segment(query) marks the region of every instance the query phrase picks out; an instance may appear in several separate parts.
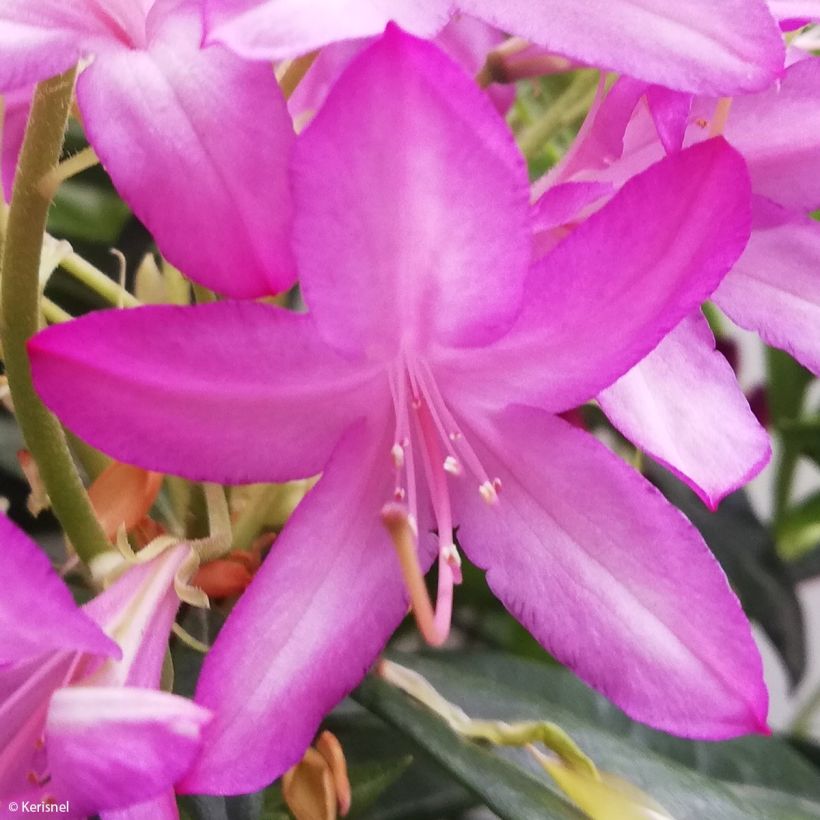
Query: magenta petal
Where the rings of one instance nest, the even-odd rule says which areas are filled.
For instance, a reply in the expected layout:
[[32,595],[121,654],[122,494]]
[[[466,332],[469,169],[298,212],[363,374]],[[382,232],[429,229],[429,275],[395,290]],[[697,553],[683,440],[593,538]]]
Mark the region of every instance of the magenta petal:
[[534,203],[532,211],[532,229],[536,232],[547,231],[567,224],[578,218],[581,211],[588,206],[613,193],[613,186],[607,183],[591,182],[569,182],[551,187]]
[[498,475],[502,483],[498,506],[488,507],[471,487],[463,488],[456,500],[460,542],[471,559],[487,570],[487,582],[507,607],[551,653],[636,719],[675,734],[696,738],[720,739],[765,730],[767,699],[760,659],[748,623],[727,579],[695,529],[644,479],[592,437],[541,411],[519,407],[509,409],[492,421],[482,421],[471,441],[484,440],[480,454],[491,475]]
[[101,820],[179,820],[180,816],[174,791],[169,790],[160,796],[151,800],[132,805],[127,808],[100,812]]
[[88,616],[75,603],[68,588],[53,569],[45,553],[4,515],[0,513],[0,575],[3,585],[3,592],[0,596],[0,664],[17,662],[57,649],[86,652],[105,656],[116,656],[120,654],[116,646]]
[[734,99],[724,135],[744,156],[748,164],[754,192],[789,207],[814,209],[820,206],[820,91],[820,60],[813,58],[798,62],[788,68],[782,81],[763,92]]
[[197,2],[182,2],[169,17],[154,22],[147,50],[123,50],[99,58],[80,77],[77,94],[88,137],[122,196],[151,231],[165,257],[196,282],[233,297],[253,297],[283,291],[295,281],[296,273],[289,246],[291,206],[286,169],[294,134],[285,103],[270,66],[245,62],[219,46],[200,50],[201,26]]
[[81,686],[61,689],[52,696],[46,723],[45,739],[51,776],[50,788],[70,801],[72,809],[80,815],[94,814],[101,810],[125,808],[165,794],[190,767],[201,746],[202,731],[212,717],[207,710],[185,698],[150,689]]
[[578,406],[603,390],[649,353],[677,324],[711,294],[745,247],[750,231],[750,197],[748,177],[741,157],[722,140],[711,140],[660,161],[625,184],[603,208],[592,215],[532,269],[527,284],[524,310],[519,321],[505,337],[481,351],[481,360],[460,352],[452,352],[450,376],[460,389],[486,400],[492,398],[502,406],[513,400],[535,403],[557,412]]
[[28,344],[35,383],[46,404],[77,434],[122,461],[195,479],[229,483],[287,480],[319,473],[347,425],[377,405],[368,375],[322,344],[309,317],[256,303],[225,302],[195,307],[148,307],[124,311],[104,311],[43,331]]
[[681,149],[688,124],[693,100],[691,95],[674,91],[658,86],[650,86],[647,90],[647,99],[652,117],[660,139],[666,151],[672,153]]
[[723,497],[746,483],[764,468],[771,455],[769,437],[754,416],[729,364],[715,348],[714,337],[702,315],[694,315],[685,320],[663,340],[657,348],[598,397],[601,407],[616,427],[637,446],[668,467],[687,482],[710,507],[715,508]]
[[666,0],[571,0],[503,0],[458,0],[459,9],[483,18],[498,27],[579,61],[679,90],[705,93],[724,94],[761,89],[774,80],[782,68],[784,56],[782,38],[763,0],[689,0],[681,4],[671,4]]
[[449,0],[374,0],[352,3],[347,0],[204,0],[206,26],[209,41],[219,41],[249,59],[276,60],[293,57],[337,41],[361,38],[380,34],[391,20],[406,30],[422,37],[433,37],[447,21],[451,4]]
[[353,61],[335,87],[315,120],[300,137],[294,152],[292,175],[296,213],[294,243],[304,294],[322,335],[338,349],[393,356],[400,345],[473,344],[499,335],[516,315],[530,254],[529,191],[524,163],[506,124],[472,79],[433,45],[413,38],[392,25],[384,36]]
[[770,203],[758,202],[754,231],[746,251],[715,294],[715,302],[740,326],[758,333],[768,344],[786,350],[816,374],[820,375],[820,223],[803,215],[778,208]]
[[379,516],[382,505],[392,496],[393,472],[389,456],[390,440],[384,435],[375,436],[359,428],[344,439],[319,484],[297,509],[251,585],[239,602],[205,660],[195,699],[216,713],[197,766],[179,787],[185,792],[220,794],[244,793],[267,785],[300,759],[322,719],[362,678],[406,612],[407,605],[398,560]]

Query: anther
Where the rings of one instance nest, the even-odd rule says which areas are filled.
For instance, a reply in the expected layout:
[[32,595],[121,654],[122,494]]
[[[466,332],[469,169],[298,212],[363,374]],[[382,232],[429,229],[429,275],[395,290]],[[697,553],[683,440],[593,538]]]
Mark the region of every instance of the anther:
[[454,431],[449,433],[449,437],[450,441],[455,442],[461,439],[462,438],[462,434],[458,431]]
[[404,450],[401,444],[395,443],[391,449],[391,457],[396,468],[400,469],[404,466],[405,456]]
[[460,476],[463,472],[462,466],[458,460],[452,456],[447,456],[443,463],[443,469],[450,474],[456,476]]
[[486,481],[480,485],[479,492],[482,498],[487,504],[492,505],[496,504],[498,501],[498,497],[497,490],[493,483]]
[[39,775],[34,771],[32,770],[27,773],[27,780],[31,785],[38,786],[46,786],[51,780],[51,775],[47,773],[43,775]]
[[395,500],[399,501],[403,501],[406,496],[406,490],[402,487],[396,487],[394,492],[394,496]]

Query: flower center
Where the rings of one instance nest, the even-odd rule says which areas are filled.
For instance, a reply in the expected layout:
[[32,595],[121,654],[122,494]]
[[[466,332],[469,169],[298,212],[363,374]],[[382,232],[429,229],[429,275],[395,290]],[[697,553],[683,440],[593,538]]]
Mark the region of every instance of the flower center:
[[[441,645],[448,637],[452,610],[453,586],[461,582],[461,560],[456,546],[448,481],[469,474],[476,480],[478,491],[487,504],[496,504],[501,486],[499,478],[491,480],[443,399],[432,370],[424,360],[410,357],[402,353],[388,372],[396,419],[396,430],[390,454],[396,470],[394,501],[383,509],[383,517],[397,550],[416,619],[423,637],[432,645]],[[437,601],[434,613],[427,595],[418,555],[418,464],[419,460],[429,492],[438,540],[439,570]]]

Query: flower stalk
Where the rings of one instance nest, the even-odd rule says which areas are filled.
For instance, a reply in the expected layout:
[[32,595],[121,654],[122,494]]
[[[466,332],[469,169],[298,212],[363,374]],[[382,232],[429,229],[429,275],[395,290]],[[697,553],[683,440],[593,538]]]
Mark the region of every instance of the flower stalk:
[[76,70],[71,71],[42,83],[37,88],[13,192],[2,256],[2,291],[0,298],[4,359],[11,395],[22,434],[39,467],[41,476],[55,512],[79,556],[86,562],[107,549],[108,544],[95,516],[70,454],[62,427],[41,402],[33,387],[26,343],[38,331],[40,323],[40,301],[39,268],[50,198],[42,193],[40,183],[58,162],[72,97]]

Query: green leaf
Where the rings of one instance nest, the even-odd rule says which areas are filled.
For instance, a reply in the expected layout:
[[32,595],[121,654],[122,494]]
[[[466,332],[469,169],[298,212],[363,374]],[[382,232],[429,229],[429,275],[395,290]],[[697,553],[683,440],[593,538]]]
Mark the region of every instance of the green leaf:
[[768,389],[767,394],[772,421],[776,426],[787,420],[798,418],[802,409],[807,388],[813,379],[813,375],[785,352],[774,348],[767,348]]
[[786,513],[782,518],[777,528],[777,537],[780,554],[788,561],[796,560],[808,554],[820,545],[820,493],[816,493],[790,509]]
[[49,215],[48,230],[54,235],[72,240],[80,240],[108,244],[115,243],[130,215],[130,210],[114,191],[108,188],[74,180],[70,180],[60,187]]
[[[603,771],[617,775],[646,792],[679,820],[707,818],[767,818],[773,816],[760,809],[761,801],[736,793],[727,781],[759,787],[777,803],[783,790],[799,793],[801,800],[793,799],[792,810],[799,811],[802,800],[820,800],[820,783],[812,766],[784,742],[774,738],[754,737],[723,743],[694,743],[653,731],[628,719],[625,715],[562,668],[497,653],[438,653],[434,657],[396,654],[394,660],[419,672],[447,699],[463,708],[471,717],[492,718],[510,721],[548,719],[562,726]],[[512,803],[494,805],[488,802],[500,788],[508,789],[507,768],[474,770],[472,754],[481,753],[518,769],[519,775],[538,779],[549,791],[554,788],[521,751],[503,753],[460,741],[417,702],[373,679],[358,694],[360,701],[413,738],[503,817],[549,817],[554,815],[523,812]]]
[[769,530],[756,516],[745,493],[739,491],[725,498],[716,512],[709,511],[691,490],[666,471],[653,466],[647,471],[650,478],[699,530],[726,573],[748,616],[763,627],[786,666],[792,685],[796,685],[805,673],[806,652],[803,614],[795,589],[795,581],[778,552],[777,546]]
[[357,701],[403,733],[441,765],[446,771],[478,796],[499,816],[511,820],[532,817],[566,820],[579,820],[584,816],[567,803],[544,782],[546,778],[523,768],[482,745],[463,740],[435,715],[414,699],[381,680],[370,677],[353,694]]
[[778,428],[783,438],[784,444],[787,448],[791,448],[799,454],[808,457],[820,467],[820,415],[796,420],[785,420],[781,422]]

